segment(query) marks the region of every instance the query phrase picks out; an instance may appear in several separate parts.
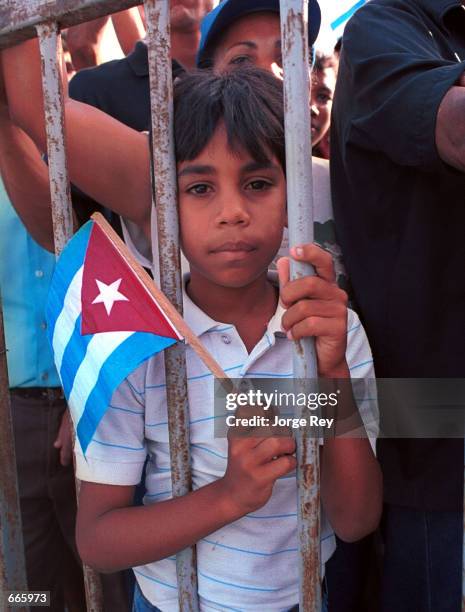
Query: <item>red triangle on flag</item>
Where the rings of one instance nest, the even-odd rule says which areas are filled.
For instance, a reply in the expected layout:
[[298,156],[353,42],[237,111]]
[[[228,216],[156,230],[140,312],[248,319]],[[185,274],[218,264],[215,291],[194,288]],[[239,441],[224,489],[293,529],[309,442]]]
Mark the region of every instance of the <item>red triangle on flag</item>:
[[82,312],[81,335],[105,332],[123,331],[146,332],[179,340],[181,337],[162,311],[154,298],[144,286],[130,266],[115,247],[98,224],[94,221],[85,255],[81,296]]

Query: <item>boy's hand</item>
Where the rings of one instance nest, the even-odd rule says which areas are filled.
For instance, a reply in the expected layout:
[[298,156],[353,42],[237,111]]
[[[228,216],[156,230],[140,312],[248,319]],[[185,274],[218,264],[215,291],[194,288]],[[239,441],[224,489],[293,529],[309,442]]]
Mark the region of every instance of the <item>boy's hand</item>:
[[291,249],[291,257],[297,261],[308,262],[314,266],[317,275],[303,277],[293,281],[289,280],[290,263],[288,258],[282,258],[277,262],[280,284],[280,299],[287,310],[282,319],[282,326],[289,339],[296,340],[307,337],[315,337],[316,350],[318,363],[318,374],[323,377],[347,377],[347,368],[345,356],[347,337],[347,294],[337,286],[331,254],[314,244],[307,244]]
[[293,454],[295,450],[295,440],[291,435],[285,436],[264,437],[248,436],[239,433],[231,434],[231,429],[228,435],[228,464],[223,480],[226,494],[234,506],[237,517],[243,516],[261,507],[269,500],[276,479],[293,471],[296,467],[296,460]]

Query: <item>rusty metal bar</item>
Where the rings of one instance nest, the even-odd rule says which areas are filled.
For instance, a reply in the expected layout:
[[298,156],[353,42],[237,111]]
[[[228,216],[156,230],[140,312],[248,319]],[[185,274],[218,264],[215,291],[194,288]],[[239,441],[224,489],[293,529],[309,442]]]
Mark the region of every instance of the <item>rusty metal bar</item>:
[[139,0],[14,0],[1,0],[0,5],[0,49],[36,36],[36,27],[43,22],[56,21],[61,28],[65,28],[140,4]]
[[[313,242],[313,194],[311,136],[309,59],[308,38],[308,0],[280,0],[281,26],[284,80],[288,219],[290,246]],[[319,483],[319,456],[318,439],[309,437],[308,428],[300,428],[297,435],[298,527],[299,547],[299,573],[300,587],[299,604],[301,612],[321,612],[320,562],[320,506]],[[317,382],[317,363],[313,339],[305,339],[294,343],[293,368],[297,386],[299,380],[310,379]],[[311,266],[291,261],[291,278],[297,278],[314,273]]]
[[[41,54],[42,82],[45,116],[52,214],[55,248],[57,258],[72,235],[72,210],[65,144],[64,113],[64,101],[61,75],[62,57],[62,48],[58,25],[55,21],[37,26]],[[103,597],[100,578],[96,572],[87,566],[83,566],[85,588],[88,612],[101,612],[103,608]],[[79,489],[79,483],[76,483],[77,494]]]
[[[148,40],[152,129],[154,192],[158,231],[158,251],[152,253],[154,263],[159,256],[161,289],[182,315],[182,289],[178,226],[176,165],[174,147],[172,74],[170,53],[169,0],[145,0],[144,5],[148,28]],[[173,496],[183,496],[191,490],[192,483],[189,435],[189,418],[185,348],[181,343],[165,351],[165,364]],[[179,604],[181,612],[194,612],[198,610],[196,560],[195,545],[178,553],[176,559]],[[152,246],[154,252],[157,240],[152,236]]]
[[[13,430],[9,394],[9,389],[2,307],[0,297],[0,599],[7,590],[27,590],[27,586],[22,528],[18,488]],[[29,611],[29,607],[22,607],[17,610]],[[0,606],[5,602],[0,601]]]
[[39,37],[42,71],[42,81],[47,139],[48,158],[55,250],[57,258],[72,234],[72,219],[70,191],[65,147],[64,124],[64,104],[61,74],[62,49],[59,35],[58,25],[54,22],[37,26],[37,32]]

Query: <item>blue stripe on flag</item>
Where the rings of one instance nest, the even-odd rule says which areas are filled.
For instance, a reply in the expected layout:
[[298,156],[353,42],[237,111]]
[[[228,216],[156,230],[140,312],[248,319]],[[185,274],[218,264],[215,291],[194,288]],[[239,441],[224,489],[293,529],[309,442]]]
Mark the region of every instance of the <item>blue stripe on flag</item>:
[[77,435],[84,454],[101,419],[108,408],[114,391],[131,372],[152,355],[174,344],[176,340],[155,335],[148,333],[138,332],[133,334],[119,345],[106,360],[100,370],[97,381],[93,389],[87,397],[82,415],[77,426]]
[[93,337],[92,335],[81,335],[81,329],[82,315],[77,318],[73,333],[67,345],[63,354],[62,363],[60,370],[60,377],[65,395],[68,399],[71,391],[76,373],[82,361],[87,349],[87,347]]
[[56,266],[52,280],[46,308],[46,316],[48,327],[48,335],[51,344],[53,336],[56,321],[62,309],[65,296],[72,279],[83,264],[93,222],[89,220],[80,230],[67,245],[62,252],[60,258],[60,265]]
[[330,24],[332,31],[336,30],[339,26],[343,25],[359,8],[365,4],[366,0],[359,0],[356,4],[349,9]]

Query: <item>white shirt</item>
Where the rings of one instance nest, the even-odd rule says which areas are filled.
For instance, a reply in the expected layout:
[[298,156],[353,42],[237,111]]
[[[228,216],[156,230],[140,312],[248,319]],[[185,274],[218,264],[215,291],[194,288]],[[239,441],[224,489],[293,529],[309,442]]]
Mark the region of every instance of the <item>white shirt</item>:
[[[271,498],[266,505],[202,539],[197,543],[199,600],[201,612],[232,610],[279,612],[288,609],[298,602],[298,548],[296,524],[296,486],[295,473],[276,480]],[[141,366],[117,389],[89,447],[85,459],[77,453],[77,475],[80,480],[117,485],[135,485],[139,483],[147,453],[149,457],[146,474],[144,505],[171,498],[171,483],[163,354],[158,354]],[[234,326],[214,321],[199,308],[184,293],[184,317],[194,332],[228,375],[235,378],[247,377],[264,378],[292,378],[292,344],[281,331],[282,306],[278,308],[261,339],[249,355]],[[193,488],[197,489],[223,476],[227,463],[227,439],[214,437],[215,414],[213,410],[214,378],[191,348],[186,346]],[[134,568],[139,585],[146,598],[164,612],[178,612],[178,606],[175,556],[161,561]],[[365,333],[355,313],[349,310],[347,361],[356,378],[374,378],[372,357]],[[321,560],[323,565],[335,550],[335,537],[323,511],[321,517]],[[370,408],[370,398],[359,397],[365,411]]]

